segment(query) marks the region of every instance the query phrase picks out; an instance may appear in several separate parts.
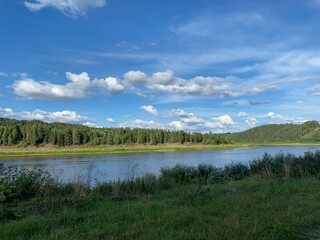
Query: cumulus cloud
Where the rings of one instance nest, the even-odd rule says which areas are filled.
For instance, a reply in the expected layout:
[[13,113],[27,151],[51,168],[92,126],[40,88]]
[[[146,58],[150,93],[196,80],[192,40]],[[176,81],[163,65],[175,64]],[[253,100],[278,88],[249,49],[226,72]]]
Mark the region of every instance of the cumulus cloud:
[[146,105],[148,106],[141,106],[140,109],[141,109],[147,113],[148,113],[154,116],[159,116],[159,112],[152,106],[150,105]]
[[147,81],[148,80],[148,76],[144,73],[140,71],[130,71],[124,74],[124,79],[130,82],[131,83],[135,84],[138,83],[143,83]]
[[108,118],[107,117],[106,122],[112,124],[116,123],[116,121],[112,118]]
[[38,109],[35,110],[31,112],[29,111],[15,112],[13,109],[9,108],[0,108],[0,115],[4,117],[15,117],[27,120],[40,120],[50,122],[54,122],[75,123],[79,123],[83,124],[87,123],[94,124],[95,120],[92,119],[88,117],[79,115],[74,111],[66,111],[68,110],[54,112],[50,112]]
[[185,111],[186,110],[180,109],[172,109],[165,111],[164,117],[165,116],[171,118],[177,118],[180,120],[178,121],[173,121],[167,125],[177,130],[194,131],[200,131],[205,132],[209,131],[220,132],[224,129],[234,128],[235,123],[229,115],[225,115],[214,118],[212,118],[209,120],[197,117],[194,113]]
[[85,97],[89,93],[91,86],[90,79],[87,73],[84,72],[80,74],[74,74],[67,71],[66,78],[72,82],[70,82],[64,85],[60,85],[54,84],[47,82],[38,82],[30,78],[24,78],[15,82],[13,85],[14,93],[17,95],[25,97],[29,99],[35,99],[33,98],[44,100],[58,100],[75,99],[79,99]]
[[108,77],[104,79],[95,79],[92,81],[93,85],[101,88],[105,88],[109,90],[112,94],[116,94],[119,93],[125,89],[125,88],[120,82],[117,78],[112,77]]
[[249,127],[254,127],[258,125],[259,124],[258,120],[254,117],[249,117],[251,118],[246,119],[246,121],[245,121],[248,126],[249,124]]
[[307,119],[300,117],[291,116],[287,116],[272,112],[270,112],[266,114],[262,117],[269,118],[269,119],[274,121],[281,120],[286,122],[295,123],[302,123],[307,121]]
[[154,73],[150,79],[149,79],[147,87],[154,92],[158,92],[175,93],[183,95],[200,96],[236,96],[240,94],[232,91],[229,87],[226,79],[215,77],[209,77],[197,76],[189,80],[175,77],[174,76],[172,71],[167,70],[166,72],[160,72]]
[[22,78],[21,80],[17,80],[12,86],[15,94],[19,96],[25,97],[28,99],[55,100],[66,100],[79,99],[84,98],[91,94],[95,88],[99,88],[99,90],[108,90],[112,94],[116,94],[124,90],[125,87],[120,83],[118,79],[110,77],[103,79],[95,79],[91,81],[89,75],[85,72],[78,74],[67,72],[65,77],[71,82],[64,84],[55,84],[45,81],[37,81],[30,78]]
[[224,116],[214,117],[211,119],[217,122],[222,124],[223,125],[231,126],[235,124],[235,123],[229,115],[222,115]]
[[179,121],[173,121],[167,124],[169,125],[167,126],[171,127],[176,130],[185,130],[186,128],[186,126],[182,123]]
[[57,9],[65,14],[65,15],[70,16],[74,16],[85,15],[88,10],[88,9],[93,8],[104,7],[106,4],[106,0],[35,0],[31,2],[27,1],[24,2],[25,6],[31,11],[38,11],[44,8],[48,7],[52,7]]

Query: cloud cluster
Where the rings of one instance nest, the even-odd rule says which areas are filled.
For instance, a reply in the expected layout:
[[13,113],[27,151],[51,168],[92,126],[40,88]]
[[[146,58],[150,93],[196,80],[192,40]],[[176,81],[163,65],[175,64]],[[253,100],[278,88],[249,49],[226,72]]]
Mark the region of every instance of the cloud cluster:
[[[70,82],[63,84],[55,84],[45,81],[37,81],[25,75],[21,76],[21,79],[16,81],[12,86],[16,95],[25,97],[29,99],[56,100],[80,99],[86,97],[94,92],[104,93],[118,94],[124,91],[131,92],[140,97],[144,97],[153,96],[159,94],[164,94],[173,96],[190,97],[236,97],[261,93],[271,89],[275,89],[284,84],[286,84],[309,80],[314,78],[308,76],[284,78],[265,83],[256,84],[249,82],[239,85],[235,84],[227,78],[197,76],[190,79],[185,79],[174,76],[173,71],[167,70],[168,71],[154,73],[150,76],[143,72],[139,71],[130,71],[124,74],[123,79],[112,77],[90,79],[89,75],[85,72],[78,74],[67,72],[66,77]],[[267,101],[250,100],[249,105],[256,105],[267,104]]]
[[66,15],[69,16],[73,16],[73,17],[81,15],[85,15],[89,8],[93,8],[104,7],[106,4],[106,0],[34,0],[33,2],[25,1],[24,3],[27,8],[31,11],[38,11],[44,8],[48,7],[52,7],[57,9],[62,12]]
[[182,109],[170,109],[165,112],[164,116],[170,118],[178,118],[180,121],[173,121],[168,123],[168,127],[178,130],[193,131],[199,131],[206,132],[208,131],[221,132],[223,128],[224,130],[229,129],[236,125],[236,124],[229,115],[225,115],[216,117],[213,117],[209,120],[197,117],[194,113],[188,112]]
[[39,82],[27,77],[17,81],[12,85],[15,94],[19,96],[25,97],[29,99],[54,100],[66,100],[79,99],[84,98],[91,94],[94,89],[97,88],[102,91],[106,90],[111,93],[114,94],[118,93],[124,90],[124,86],[120,84],[118,79],[109,77],[104,79],[98,79],[90,80],[89,75],[85,72],[78,74],[67,72],[65,77],[71,82],[64,84],[54,84],[45,81]]
[[291,123],[302,123],[307,121],[307,119],[299,117],[297,117],[287,116],[272,112],[268,112],[267,114],[262,117],[264,117],[269,119],[273,121],[280,120]]
[[85,125],[91,124],[92,127],[96,121],[88,117],[79,115],[74,111],[67,111],[67,110],[55,112],[50,112],[38,109],[35,110],[31,112],[29,111],[15,112],[13,109],[9,108],[0,108],[0,115],[4,117],[14,117],[23,119],[28,120],[38,120],[50,122],[55,122],[74,123],[87,124]]

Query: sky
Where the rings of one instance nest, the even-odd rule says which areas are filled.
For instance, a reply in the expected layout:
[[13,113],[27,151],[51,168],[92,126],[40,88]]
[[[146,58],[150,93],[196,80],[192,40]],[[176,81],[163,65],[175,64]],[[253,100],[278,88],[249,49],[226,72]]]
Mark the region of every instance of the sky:
[[320,120],[320,0],[168,0],[0,0],[0,117],[31,120],[35,119],[50,122],[61,122],[82,124],[95,127],[161,128],[165,129],[219,133],[241,131],[257,126],[274,123],[302,123],[308,120]]

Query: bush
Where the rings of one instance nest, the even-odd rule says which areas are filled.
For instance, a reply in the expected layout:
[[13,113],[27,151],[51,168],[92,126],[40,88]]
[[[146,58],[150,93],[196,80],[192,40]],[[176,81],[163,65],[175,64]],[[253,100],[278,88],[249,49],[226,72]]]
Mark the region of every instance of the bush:
[[238,164],[231,164],[226,166],[224,170],[225,173],[228,178],[234,180],[240,180],[245,178],[246,177],[250,176],[250,170],[248,166],[241,163],[236,163]]

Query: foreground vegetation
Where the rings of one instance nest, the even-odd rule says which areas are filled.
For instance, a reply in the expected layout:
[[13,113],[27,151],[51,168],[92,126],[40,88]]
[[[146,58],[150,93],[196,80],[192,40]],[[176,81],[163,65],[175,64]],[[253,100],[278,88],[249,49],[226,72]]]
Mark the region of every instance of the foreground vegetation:
[[0,197],[2,206],[0,224],[0,239],[171,239],[306,239],[313,236],[318,239],[320,220],[320,188],[320,151],[299,157],[288,154],[279,154],[274,157],[266,154],[260,159],[252,161],[249,165],[239,164],[230,165],[222,169],[207,165],[201,165],[194,167],[178,165],[173,168],[163,168],[159,176],[148,174],[140,178],[104,183],[97,183],[91,188],[89,178],[75,183],[61,183],[47,172],[37,169],[33,170],[19,169],[1,166]]

